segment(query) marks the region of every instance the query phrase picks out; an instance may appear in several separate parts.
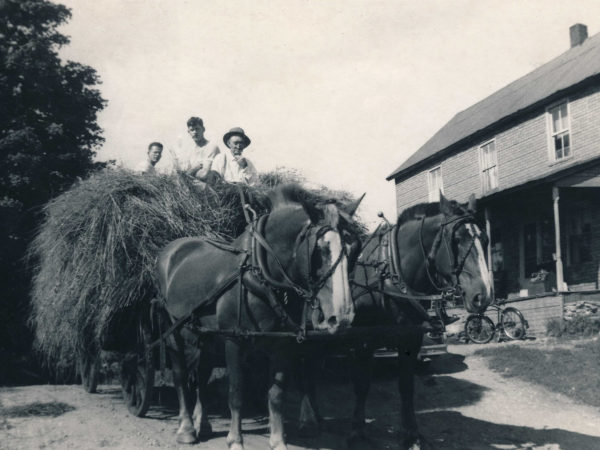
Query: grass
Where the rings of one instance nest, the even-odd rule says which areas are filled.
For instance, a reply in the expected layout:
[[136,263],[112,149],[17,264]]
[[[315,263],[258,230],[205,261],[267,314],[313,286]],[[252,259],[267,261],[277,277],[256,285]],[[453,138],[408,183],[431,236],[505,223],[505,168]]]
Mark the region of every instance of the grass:
[[573,399],[600,408],[600,379],[598,375],[600,371],[600,339],[596,339],[572,342],[569,348],[545,348],[513,345],[502,347],[479,349],[475,354],[485,356],[488,360],[488,364],[490,368],[505,377],[515,377],[528,382],[538,384],[551,391],[563,394]]

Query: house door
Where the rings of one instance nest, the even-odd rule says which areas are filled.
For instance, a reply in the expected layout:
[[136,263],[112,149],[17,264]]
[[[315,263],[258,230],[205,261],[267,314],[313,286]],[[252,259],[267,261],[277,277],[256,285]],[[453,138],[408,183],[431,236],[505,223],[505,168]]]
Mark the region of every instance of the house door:
[[525,224],[524,229],[524,264],[525,268],[524,275],[525,279],[530,278],[531,274],[537,271],[538,260],[537,256],[538,254],[537,231],[537,225],[534,221],[533,223]]

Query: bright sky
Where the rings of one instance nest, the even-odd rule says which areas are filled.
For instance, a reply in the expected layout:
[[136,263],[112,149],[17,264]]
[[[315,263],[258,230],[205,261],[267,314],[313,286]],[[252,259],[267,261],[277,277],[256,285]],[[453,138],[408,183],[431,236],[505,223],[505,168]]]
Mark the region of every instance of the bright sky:
[[[300,170],[310,181],[357,194],[368,192],[359,213],[368,224],[377,223],[376,212],[382,209],[390,219],[395,217],[394,184],[384,179],[450,119],[453,115],[569,49],[568,27],[576,23],[586,23],[590,36],[600,31],[600,2],[595,0],[577,1],[474,0],[432,1],[265,0],[224,1],[142,0],[56,0],[72,8],[72,21],[61,30],[71,37],[71,44],[62,51],[62,56],[95,67],[103,82],[100,89],[109,106],[98,116],[106,141],[97,159],[116,159],[129,168],[143,160],[148,142],[161,140],[167,149],[175,152],[180,139],[188,139],[185,122],[192,114],[204,118],[208,139],[220,142],[225,131],[240,125],[253,140],[245,154],[262,172],[283,166]],[[157,167],[169,167],[167,157]]]

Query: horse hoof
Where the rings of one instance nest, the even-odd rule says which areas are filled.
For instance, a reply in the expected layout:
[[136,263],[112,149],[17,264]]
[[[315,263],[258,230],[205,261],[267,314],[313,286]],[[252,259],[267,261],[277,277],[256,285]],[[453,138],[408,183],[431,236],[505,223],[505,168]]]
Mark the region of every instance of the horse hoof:
[[196,434],[189,431],[178,431],[176,435],[176,442],[182,444],[192,444],[196,443],[197,439],[195,435]]
[[243,444],[238,442],[232,442],[227,444],[229,450],[244,450]]
[[280,444],[272,445],[270,443],[270,450],[288,450],[288,448],[286,444],[284,443],[278,443]]

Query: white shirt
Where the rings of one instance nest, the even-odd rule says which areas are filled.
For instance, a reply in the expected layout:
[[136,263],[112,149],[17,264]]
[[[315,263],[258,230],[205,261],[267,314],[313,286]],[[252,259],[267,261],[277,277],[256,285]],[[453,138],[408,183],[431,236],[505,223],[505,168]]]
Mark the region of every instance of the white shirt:
[[191,138],[186,140],[186,144],[182,145],[179,149],[177,159],[181,170],[188,170],[201,164],[203,169],[210,167],[215,156],[220,153],[219,147],[215,144],[213,144],[209,141],[202,147],[198,146]]
[[228,150],[215,156],[212,165],[212,170],[220,174],[226,182],[239,182],[254,185],[259,181],[258,177],[258,173],[251,161],[246,158],[247,166],[243,169],[235,159],[231,151]]
[[139,172],[143,174],[156,174],[156,170],[154,165],[152,165],[150,161],[147,159],[137,165],[135,169],[136,172]]

